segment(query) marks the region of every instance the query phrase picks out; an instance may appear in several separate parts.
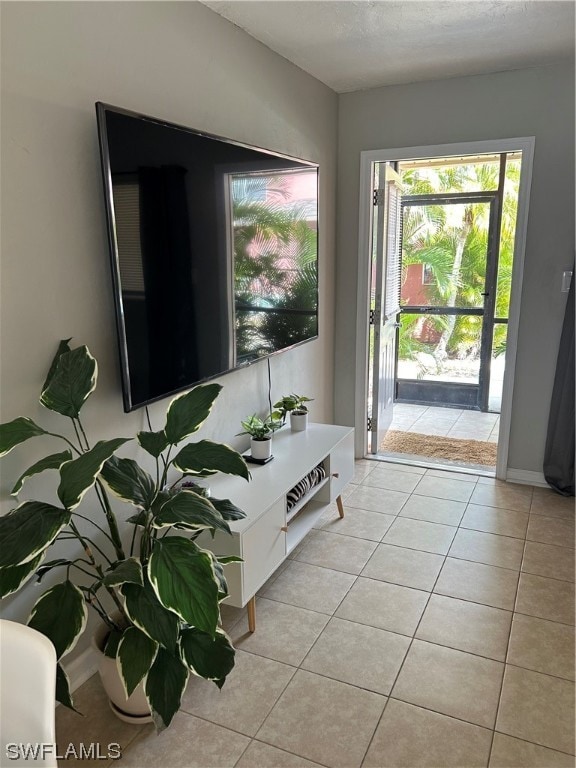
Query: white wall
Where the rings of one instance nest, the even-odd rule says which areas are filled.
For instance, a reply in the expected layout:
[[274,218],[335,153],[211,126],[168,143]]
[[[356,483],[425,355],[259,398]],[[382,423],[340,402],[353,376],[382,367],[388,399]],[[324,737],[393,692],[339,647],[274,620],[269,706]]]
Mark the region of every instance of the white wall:
[[560,291],[562,270],[570,269],[574,256],[574,61],[568,61],[541,68],[381,88],[341,95],[339,102],[338,200],[337,209],[337,275],[336,360],[335,421],[353,426],[355,390],[354,373],[356,318],[356,281],[358,246],[358,207],[360,152],[364,150],[396,148],[526,136],[535,136],[535,150],[523,287],[509,459],[509,468],[541,473],[553,377],[566,298]]
[[[130,437],[145,426],[143,409],[127,416],[122,409],[94,105],[98,100],[320,163],[320,339],[272,359],[273,398],[296,389],[314,398],[310,413],[316,421],[332,421],[335,167],[338,98],[332,91],[200,4],[192,2],[23,2],[2,4],[2,170],[1,421],[25,414],[54,429],[61,423],[37,404],[40,388],[59,339],[74,336],[74,344],[87,344],[99,362],[99,387],[82,412],[93,440],[122,435]],[[221,378],[223,391],[202,434],[245,449],[247,438],[235,438],[240,418],[267,408],[267,375],[265,362]],[[45,440],[27,443],[4,460],[2,475],[2,510],[10,509],[9,490],[22,469],[56,448]],[[31,585],[4,604],[4,616],[24,621],[40,591]],[[55,487],[47,480],[31,482],[29,490],[46,500]],[[163,427],[166,401],[150,407],[154,428]],[[97,509],[87,501],[83,508],[88,515]]]

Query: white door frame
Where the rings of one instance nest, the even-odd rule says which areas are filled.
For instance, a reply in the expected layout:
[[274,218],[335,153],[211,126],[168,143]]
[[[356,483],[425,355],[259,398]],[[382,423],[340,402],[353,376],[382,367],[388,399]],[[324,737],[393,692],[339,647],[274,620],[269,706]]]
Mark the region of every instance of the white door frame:
[[356,430],[356,455],[366,456],[366,403],[368,360],[368,307],[372,230],[372,184],[374,164],[380,162],[485,154],[498,154],[504,152],[522,151],[522,163],[519,190],[507,339],[506,360],[503,386],[496,470],[496,478],[506,479],[507,471],[514,382],[521,302],[529,203],[535,141],[534,137],[515,138],[415,147],[362,151],[360,155],[359,236],[357,303],[355,424]]

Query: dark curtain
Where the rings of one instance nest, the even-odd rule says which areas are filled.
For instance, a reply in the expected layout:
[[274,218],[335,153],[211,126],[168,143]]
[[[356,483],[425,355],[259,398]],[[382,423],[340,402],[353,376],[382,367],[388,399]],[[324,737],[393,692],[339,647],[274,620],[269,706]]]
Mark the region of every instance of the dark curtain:
[[195,345],[196,332],[193,302],[193,271],[186,184],[186,169],[175,166],[165,166],[158,168],[139,168],[141,217],[141,243],[144,273],[146,310],[149,335],[149,386],[151,397],[173,391],[198,378],[198,363]]
[[545,479],[552,488],[566,496],[574,495],[575,433],[575,323],[574,286],[575,278],[573,277],[570,288],[558,355],[549,419],[544,461],[544,469]]

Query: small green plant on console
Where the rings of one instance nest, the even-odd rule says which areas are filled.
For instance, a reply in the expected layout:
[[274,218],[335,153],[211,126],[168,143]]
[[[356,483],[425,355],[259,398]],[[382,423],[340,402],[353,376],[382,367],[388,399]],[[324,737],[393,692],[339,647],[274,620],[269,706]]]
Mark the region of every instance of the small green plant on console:
[[282,419],[282,422],[284,422],[288,413],[303,414],[307,413],[308,409],[305,404],[313,401],[313,399],[303,395],[291,394],[292,395],[283,396],[273,407],[278,410],[274,412],[277,417]]

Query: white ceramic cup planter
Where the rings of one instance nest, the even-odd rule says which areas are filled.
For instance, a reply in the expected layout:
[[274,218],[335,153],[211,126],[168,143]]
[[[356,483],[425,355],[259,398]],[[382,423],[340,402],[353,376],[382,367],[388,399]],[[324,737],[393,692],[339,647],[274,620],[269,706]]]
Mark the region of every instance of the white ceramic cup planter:
[[98,670],[102,684],[109,698],[111,709],[119,719],[132,724],[139,724],[152,722],[152,718],[142,683],[138,685],[129,698],[127,699],[117,666],[116,660],[104,655],[103,647],[110,629],[103,623],[92,637],[92,647],[97,651],[99,659]]
[[290,414],[291,430],[295,432],[304,431],[307,429],[308,416],[308,412],[298,412],[292,411]]
[[251,438],[251,457],[257,460],[264,460],[270,458],[272,442],[271,436],[263,439],[259,439]]

